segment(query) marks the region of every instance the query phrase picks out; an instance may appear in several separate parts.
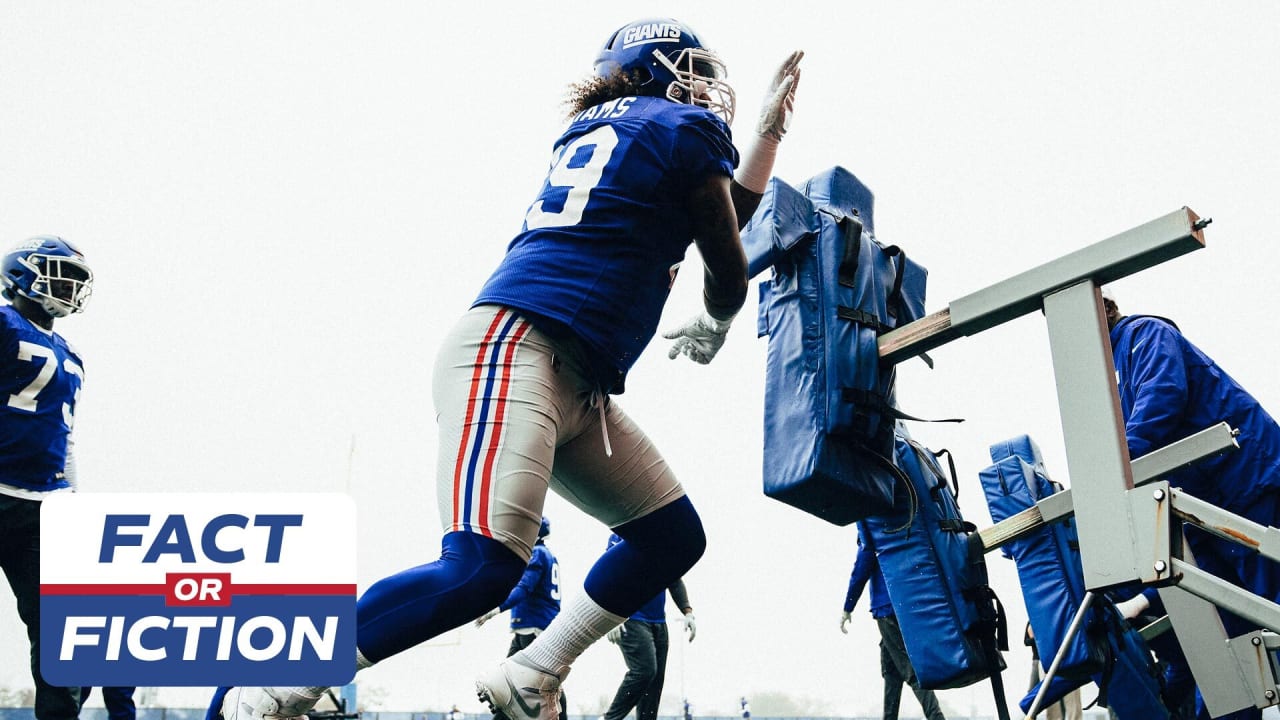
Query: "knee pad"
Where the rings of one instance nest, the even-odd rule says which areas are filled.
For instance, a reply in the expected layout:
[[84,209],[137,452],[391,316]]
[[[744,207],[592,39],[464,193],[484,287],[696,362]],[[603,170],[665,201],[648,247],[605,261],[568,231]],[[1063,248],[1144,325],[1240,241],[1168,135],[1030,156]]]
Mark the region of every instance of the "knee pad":
[[595,602],[608,611],[624,617],[630,616],[646,602],[683,576],[705,552],[706,537],[698,514],[687,498],[682,498],[648,515],[613,529],[624,540],[612,548],[594,564],[584,583],[584,589]]
[[673,582],[694,566],[704,553],[706,546],[705,532],[698,513],[686,496],[650,514],[613,529],[626,543],[649,555],[659,556],[659,559],[670,563],[665,569],[674,573]]

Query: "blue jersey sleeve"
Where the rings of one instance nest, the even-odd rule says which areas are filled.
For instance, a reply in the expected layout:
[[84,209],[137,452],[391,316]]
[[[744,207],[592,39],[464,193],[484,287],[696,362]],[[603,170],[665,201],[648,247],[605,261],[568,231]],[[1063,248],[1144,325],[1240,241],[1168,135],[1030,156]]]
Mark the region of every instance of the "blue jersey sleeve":
[[1171,442],[1187,408],[1189,386],[1180,333],[1164,322],[1153,319],[1143,319],[1135,323],[1128,345],[1127,376],[1120,378],[1132,398],[1132,407],[1126,419],[1126,435],[1131,458],[1138,458]]
[[731,141],[728,127],[716,116],[708,114],[692,116],[676,129],[673,146],[673,166],[680,169],[674,177],[680,179],[682,192],[688,191],[693,184],[711,175],[731,176],[738,163],[739,156]]
[[1208,356],[1185,337],[1172,322],[1156,316],[1128,316],[1112,328],[1111,341],[1121,407],[1125,418],[1126,438],[1131,458],[1135,459],[1222,421],[1238,431],[1239,450],[1200,460],[1171,474],[1165,479],[1197,497],[1247,517],[1270,504],[1258,502],[1263,494],[1280,485],[1280,426],[1253,397]]
[[851,612],[856,605],[873,573],[877,570],[878,561],[873,550],[867,545],[860,542],[851,576],[843,608],[845,612]]

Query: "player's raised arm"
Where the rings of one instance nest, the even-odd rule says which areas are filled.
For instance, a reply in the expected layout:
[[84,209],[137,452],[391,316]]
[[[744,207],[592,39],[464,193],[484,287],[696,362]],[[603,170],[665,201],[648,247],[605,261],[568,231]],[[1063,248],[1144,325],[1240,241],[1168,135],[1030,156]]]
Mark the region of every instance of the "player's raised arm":
[[737,213],[738,227],[743,228],[756,209],[771,177],[779,143],[787,131],[793,113],[795,94],[800,78],[799,62],[805,54],[799,50],[791,53],[778,68],[770,83],[755,130],[753,145],[744,155],[732,185],[733,204]]

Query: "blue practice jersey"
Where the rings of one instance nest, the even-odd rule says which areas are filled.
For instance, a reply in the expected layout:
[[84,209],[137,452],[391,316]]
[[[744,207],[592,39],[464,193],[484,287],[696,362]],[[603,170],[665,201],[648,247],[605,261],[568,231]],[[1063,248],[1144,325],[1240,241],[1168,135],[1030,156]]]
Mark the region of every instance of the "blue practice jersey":
[[1262,494],[1280,489],[1280,427],[1261,405],[1217,364],[1183,336],[1169,321],[1151,316],[1130,316],[1119,321],[1110,333],[1122,412],[1125,419],[1127,442],[1131,457],[1136,458],[1223,421],[1239,431],[1239,449],[1200,461],[1170,474],[1167,479],[1196,497],[1241,514]]
[[529,628],[545,629],[559,612],[561,605],[560,576],[558,562],[549,549],[540,541],[534,545],[531,558],[519,582],[499,609],[503,611],[510,610],[510,625],[513,630]]
[[665,623],[666,619],[665,604],[667,592],[663,591],[652,598],[644,604],[641,608],[631,615],[629,619],[652,623]]
[[524,312],[537,327],[553,335],[567,327],[584,345],[595,379],[606,391],[621,392],[625,375],[654,334],[678,267],[693,239],[690,218],[684,206],[691,191],[712,175],[730,176],[739,159],[726,123],[706,109],[650,97],[630,97],[603,103],[578,114],[555,144],[550,170],[540,192],[526,214],[523,230],[512,241],[502,262],[481,291],[474,304],[502,304]]
[[0,484],[31,491],[47,491],[69,487],[63,474],[69,437],[74,421],[74,412],[84,375],[83,364],[78,355],[60,335],[37,327],[8,304],[0,307],[0,395],[5,401],[0,407]]
[[870,583],[870,612],[875,619],[895,615],[888,593],[885,581],[874,550],[871,545],[863,540],[861,524],[859,524],[858,550],[852,572],[843,608],[844,612],[852,612],[869,580]]

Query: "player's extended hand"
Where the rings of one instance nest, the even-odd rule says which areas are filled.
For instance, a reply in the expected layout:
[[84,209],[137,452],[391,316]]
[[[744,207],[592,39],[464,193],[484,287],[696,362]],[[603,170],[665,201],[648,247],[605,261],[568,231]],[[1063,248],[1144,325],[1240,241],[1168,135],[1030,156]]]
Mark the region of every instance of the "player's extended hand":
[[499,610],[495,608],[487,612],[475,620],[475,626],[480,627],[499,614]]
[[669,359],[674,359],[682,353],[698,364],[708,364],[723,345],[732,320],[717,320],[704,310],[701,314],[691,319],[677,329],[664,333],[664,338],[675,340],[668,353]]
[[841,615],[840,626],[841,633],[848,634],[847,626],[851,619],[851,613],[847,611],[843,611]]
[[696,621],[693,613],[690,612],[683,615],[683,620],[685,627],[685,629],[688,633],[688,641],[692,642],[696,635]]
[[608,631],[606,635],[607,640],[614,644],[619,644],[624,632],[624,626],[621,624]]
[[788,129],[793,112],[795,94],[800,78],[799,63],[805,52],[798,50],[791,53],[779,67],[770,83],[757,125],[756,131],[758,135],[780,140]]

